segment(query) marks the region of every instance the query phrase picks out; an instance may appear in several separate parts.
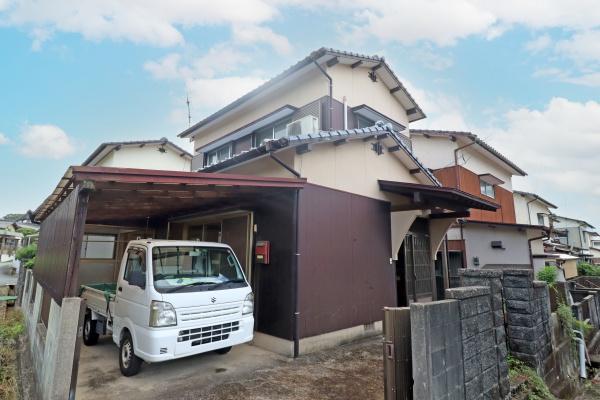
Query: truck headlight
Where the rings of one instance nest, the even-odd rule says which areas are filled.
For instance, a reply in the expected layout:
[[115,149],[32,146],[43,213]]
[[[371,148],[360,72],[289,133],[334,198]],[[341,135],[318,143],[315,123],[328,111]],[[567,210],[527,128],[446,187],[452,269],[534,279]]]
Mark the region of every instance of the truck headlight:
[[243,315],[252,314],[253,312],[253,307],[254,303],[253,298],[253,294],[249,293],[246,297],[243,303],[242,312]]
[[167,302],[156,301],[152,301],[150,307],[149,327],[161,327],[172,326],[177,325],[177,319],[175,310],[171,304]]

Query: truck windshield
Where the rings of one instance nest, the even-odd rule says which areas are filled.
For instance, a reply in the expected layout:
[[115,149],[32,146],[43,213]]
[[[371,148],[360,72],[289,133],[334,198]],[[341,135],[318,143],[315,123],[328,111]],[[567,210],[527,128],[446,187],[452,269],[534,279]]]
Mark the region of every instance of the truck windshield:
[[232,251],[226,248],[214,247],[186,246],[161,246],[152,248],[152,256],[154,287],[159,292],[163,293],[183,291],[200,291],[243,287],[247,285],[240,267]]

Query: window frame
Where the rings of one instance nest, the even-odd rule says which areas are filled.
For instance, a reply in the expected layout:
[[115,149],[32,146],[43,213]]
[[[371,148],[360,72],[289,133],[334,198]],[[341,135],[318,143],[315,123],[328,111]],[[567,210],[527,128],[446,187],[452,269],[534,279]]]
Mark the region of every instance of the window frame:
[[[271,132],[270,139],[273,140],[288,136],[287,133],[287,125],[294,121],[289,118],[283,118],[255,130],[251,134],[251,144],[252,148],[256,148],[263,144],[264,140],[268,140],[268,138],[263,139],[259,144],[257,141],[257,133],[260,131],[265,131],[270,130]],[[276,128],[283,126],[284,136],[275,137]]]
[[[147,272],[146,259],[147,255],[146,249],[141,248],[137,247],[130,247],[127,252],[127,257],[123,274],[122,279],[126,282],[131,286],[135,286],[140,288],[145,289],[147,278]],[[141,257],[141,264],[140,264],[143,268],[144,282],[144,286],[142,287],[138,285],[131,283],[128,278],[130,255],[133,253],[139,254]]]
[[[359,114],[356,114],[356,127],[359,129],[367,127],[371,127],[371,126],[375,125],[375,121],[371,121],[370,119],[363,116]],[[369,124],[364,126],[361,126],[361,120],[366,123],[367,122],[369,122]]]
[[[481,194],[490,198],[495,199],[495,193],[496,195],[495,189],[495,185],[480,179],[480,192]],[[484,189],[488,187],[491,188],[491,195]]]
[[[84,233],[82,238],[82,242],[80,252],[80,259],[85,260],[114,260],[115,258],[117,247],[117,235],[113,234],[101,233]],[[101,236],[114,238],[112,242],[107,241],[107,243],[112,243],[112,253],[110,257],[86,257],[87,251],[87,244],[89,241],[85,238],[89,236]]]
[[[205,153],[204,158],[204,165],[205,167],[218,164],[232,157],[232,141]],[[219,153],[225,149],[227,150],[227,156],[224,158],[220,158]],[[216,156],[216,163],[209,162],[210,158],[214,155]]]
[[546,224],[545,223],[544,213],[537,213],[538,224],[542,226]]

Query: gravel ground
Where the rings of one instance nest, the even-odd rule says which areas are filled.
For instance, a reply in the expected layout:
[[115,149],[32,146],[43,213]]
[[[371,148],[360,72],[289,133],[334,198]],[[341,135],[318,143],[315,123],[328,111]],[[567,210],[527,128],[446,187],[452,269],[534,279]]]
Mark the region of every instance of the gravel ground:
[[177,394],[184,399],[195,399],[200,398],[208,400],[234,399],[257,400],[277,399],[284,400],[309,399],[356,399],[367,400],[383,399],[383,371],[381,338],[377,337],[341,346],[335,349],[304,356],[294,360],[283,361],[275,366],[254,371],[253,373],[220,383],[210,387]]

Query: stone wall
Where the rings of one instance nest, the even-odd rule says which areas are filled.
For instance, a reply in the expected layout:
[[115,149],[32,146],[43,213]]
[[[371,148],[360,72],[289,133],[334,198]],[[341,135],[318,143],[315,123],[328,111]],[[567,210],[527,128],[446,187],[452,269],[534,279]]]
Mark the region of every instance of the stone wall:
[[496,360],[498,367],[498,374],[499,390],[501,398],[508,397],[510,390],[510,384],[508,380],[508,369],[507,358],[508,352],[506,342],[505,317],[503,300],[502,271],[495,270],[461,269],[459,272],[461,287],[476,286],[484,286],[490,289],[491,308],[493,320],[493,334],[496,346]]
[[459,302],[452,300],[445,300],[428,303],[412,303],[410,308],[412,352],[413,388],[413,398],[423,400],[464,400],[464,390],[463,367]]
[[[498,357],[500,353],[497,346],[490,288],[486,286],[474,286],[446,290],[446,298],[458,300],[460,304],[459,308],[461,325],[461,335],[464,369],[465,393],[465,400],[484,399],[498,399],[505,398],[508,393],[509,385],[501,391],[501,385],[508,385],[508,369],[503,369],[502,374]],[[503,358],[501,363],[506,364]]]
[[21,302],[26,328],[28,347],[24,358],[28,359],[34,372],[39,398],[43,400],[58,399],[73,399],[75,395],[79,349],[81,341],[81,332],[79,328],[82,324],[85,304],[81,298],[64,298],[60,307],[53,299],[51,301],[47,328],[41,321],[41,313],[43,293],[43,287],[36,282],[31,270],[27,270]]
[[507,330],[508,346],[512,355],[537,369],[539,374],[543,375],[544,360],[552,353],[552,336],[550,320],[551,315],[548,288],[545,282],[533,281],[533,270],[508,270],[503,272],[503,287],[507,317]]
[[496,327],[494,319],[494,310],[490,287],[485,286],[477,286],[451,289],[446,290],[447,300],[428,303],[414,303],[410,305],[411,321],[413,379],[414,380],[413,395],[416,400],[477,399],[506,399],[509,391],[508,374],[505,357],[506,353],[505,343],[501,340],[499,345],[497,339],[504,337],[503,325]]

